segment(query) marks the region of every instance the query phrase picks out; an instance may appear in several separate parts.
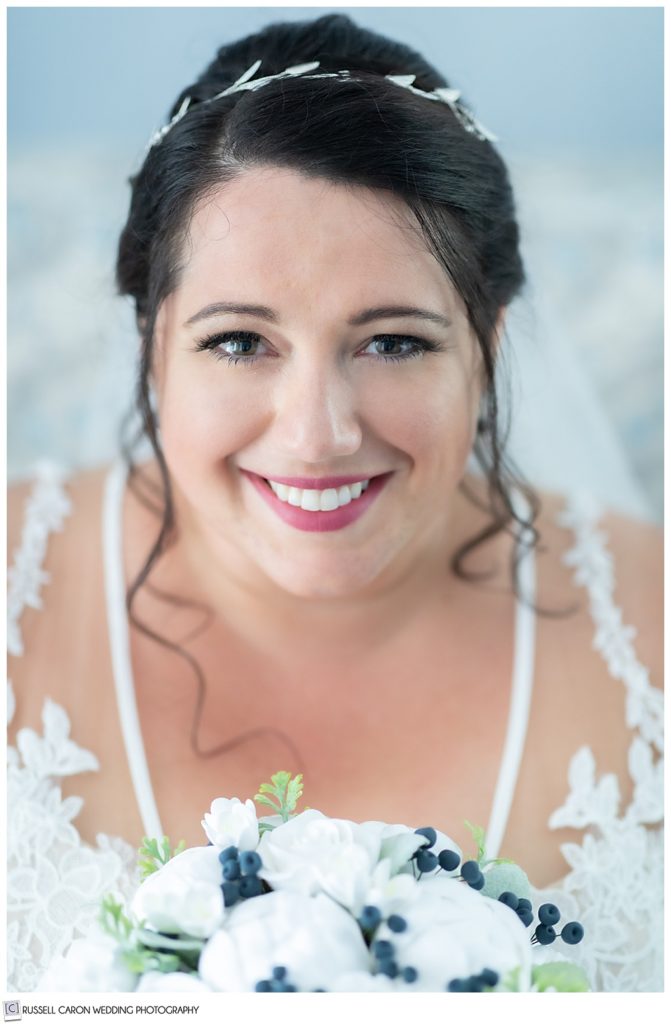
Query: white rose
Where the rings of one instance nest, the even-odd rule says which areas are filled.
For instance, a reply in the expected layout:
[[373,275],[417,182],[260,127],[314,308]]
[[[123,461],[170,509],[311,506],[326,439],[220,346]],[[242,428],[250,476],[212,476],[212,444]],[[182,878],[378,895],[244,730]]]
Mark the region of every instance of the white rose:
[[135,917],[157,931],[172,933],[183,933],[198,938],[208,938],[222,921],[224,913],[224,903],[221,885],[223,880],[218,848],[213,846],[189,848],[173,858],[168,863],[145,879],[134,896],[131,907]]
[[224,927],[211,938],[204,948],[199,961],[199,973],[204,982],[219,991],[253,991],[259,981],[271,979],[273,967],[286,967],[287,981],[303,992],[320,988],[329,989],[338,977],[346,973],[368,971],[369,954],[358,926],[350,914],[324,894],[309,896],[297,892],[277,891],[250,899],[234,906],[228,914]]
[[450,981],[478,974],[485,968],[492,968],[502,979],[510,969],[520,967],[519,988],[527,992],[530,984],[531,954],[529,935],[515,913],[508,907],[473,890],[465,883],[440,875],[418,882],[414,895],[404,909],[396,909],[407,922],[406,931],[394,932],[384,922],[377,931],[374,938],[390,940],[394,948],[394,957],[400,969],[413,966],[418,972],[418,980],[408,987],[416,991],[444,991]]
[[329,818],[315,810],[307,810],[263,835],[258,848],[263,864],[259,874],[274,890],[290,889],[309,895],[324,892],[340,903],[358,912],[368,890],[372,873],[380,853],[380,836],[376,831],[346,820]]
[[115,940],[107,936],[73,940],[65,956],[58,956],[53,959],[37,985],[37,991],[98,992],[129,992],[135,989],[138,976],[126,968],[121,959],[121,952]]
[[249,799],[243,804],[238,798],[217,798],[211,803],[210,813],[205,813],[202,825],[210,842],[216,847],[223,849],[229,846],[236,846],[242,851],[256,850],[259,839],[258,819],[253,801]]
[[384,918],[394,913],[403,913],[409,904],[419,897],[418,882],[411,874],[405,873],[392,874],[392,861],[383,858],[376,866],[371,876],[370,883],[363,904],[376,907]]
[[150,971],[143,975],[137,987],[136,992],[141,993],[175,991],[193,993],[204,993],[211,992],[210,988],[195,975],[182,972],[165,973],[157,971]]

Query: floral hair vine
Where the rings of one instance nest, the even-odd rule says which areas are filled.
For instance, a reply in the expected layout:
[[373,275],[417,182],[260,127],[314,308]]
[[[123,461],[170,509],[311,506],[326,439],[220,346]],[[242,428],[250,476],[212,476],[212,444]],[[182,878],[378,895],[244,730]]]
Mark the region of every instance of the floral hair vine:
[[[444,87],[437,88],[430,92],[419,89],[413,85],[416,75],[385,75],[387,80],[424,98],[445,103],[451,110],[464,129],[484,141],[496,142],[498,138],[476,120],[472,113],[460,100],[461,91]],[[259,89],[271,81],[302,75],[313,79],[333,77],[356,80],[356,76],[347,70],[309,74],[320,66],[320,62],[316,61],[292,66],[279,73],[251,80],[263,62],[259,58],[230,86],[202,103],[209,103],[236,92]],[[147,147],[147,153],[155,146],[159,144],[167,134],[186,114],[190,108],[193,97],[187,96],[171,120],[152,135]]]

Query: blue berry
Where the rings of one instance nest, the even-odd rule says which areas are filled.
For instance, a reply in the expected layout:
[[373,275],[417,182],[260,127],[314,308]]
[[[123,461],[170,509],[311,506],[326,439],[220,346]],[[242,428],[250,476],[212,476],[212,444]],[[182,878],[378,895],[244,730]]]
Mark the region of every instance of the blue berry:
[[548,945],[553,943],[557,936],[552,926],[544,924],[539,924],[535,930],[535,935],[541,945]]
[[236,860],[238,857],[238,848],[234,846],[230,846],[223,850],[219,854],[219,860],[222,864],[229,860]]
[[525,911],[532,911],[532,906],[531,901],[523,897],[518,900],[518,912]]
[[403,980],[407,983],[412,983],[416,981],[418,977],[418,973],[417,969],[411,966],[403,968],[402,974]]
[[243,875],[255,875],[262,866],[262,862],[258,853],[254,851],[246,851],[241,853],[239,858],[240,866]]
[[397,977],[399,973],[399,969],[395,960],[391,959],[385,959],[380,961],[378,965],[377,972],[393,979]]
[[468,882],[475,881],[481,874],[480,868],[478,862],[473,860],[463,862],[461,869],[461,875],[467,883]]
[[484,888],[485,884],[485,877],[481,872],[474,880],[469,882],[469,886],[475,890],[480,890]]
[[245,899],[251,898],[263,894],[263,882],[256,876],[243,876],[239,882],[239,886],[240,896]]
[[517,912],[520,920],[526,928],[533,923],[534,919],[533,910],[524,910],[520,911],[519,908]]
[[489,968],[484,968],[481,972],[479,976],[484,985],[488,987],[493,987],[498,984],[499,976],[497,972]]
[[513,893],[508,891],[504,891],[499,895],[498,900],[508,906],[517,912],[519,905],[519,901],[517,896]]
[[272,977],[277,980],[284,980],[287,975],[287,968],[284,966],[275,966],[272,971]]
[[467,982],[458,978],[454,978],[447,986],[447,991],[454,992],[464,992],[468,990],[466,986]]
[[284,991],[287,992],[296,992],[297,990],[296,986],[290,983],[286,983],[284,987]]
[[374,956],[380,961],[393,958],[395,950],[393,944],[387,940],[378,940],[373,943],[372,950]]
[[545,925],[554,925],[560,920],[560,913],[556,905],[549,903],[541,905],[538,911],[538,917],[540,922]]
[[255,992],[271,992],[272,990],[269,981],[265,980],[261,980],[255,984]]
[[408,927],[406,919],[397,914],[391,914],[387,920],[387,925],[392,932],[399,933],[404,932]]
[[466,985],[465,991],[472,992],[482,992],[484,986],[481,981],[479,976],[473,975],[464,980]]
[[425,837],[428,841],[424,847],[425,849],[434,846],[437,840],[437,835],[436,830],[431,827],[423,827],[415,830],[415,834]]
[[282,980],[278,979],[271,979],[270,983],[270,989],[272,992],[279,993],[285,992],[287,989],[286,983]]
[[365,930],[374,930],[380,922],[382,918],[380,910],[376,906],[368,905],[363,907],[359,920],[361,927]]
[[227,908],[233,905],[239,900],[240,896],[238,885],[234,882],[227,882],[229,881],[223,883],[221,887],[224,899],[224,903]]
[[561,933],[561,937],[567,944],[571,945],[579,943],[584,936],[584,927],[578,922],[570,922],[563,926]]
[[444,850],[439,853],[438,858],[439,864],[441,868],[447,871],[452,871],[456,869],[460,862],[460,857],[455,851],[449,850]]
[[230,859],[225,861],[222,868],[223,877],[228,881],[232,881],[237,880],[240,876],[240,863],[236,860]]
[[433,871],[438,865],[438,857],[430,851],[423,848],[417,851],[415,858],[419,871],[424,873]]

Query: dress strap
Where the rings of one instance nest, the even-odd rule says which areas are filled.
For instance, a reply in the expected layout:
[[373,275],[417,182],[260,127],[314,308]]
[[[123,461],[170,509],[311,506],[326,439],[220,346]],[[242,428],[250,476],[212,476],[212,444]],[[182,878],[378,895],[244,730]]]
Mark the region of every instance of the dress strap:
[[[504,836],[516,786],[527,733],[534,673],[536,621],[533,605],[536,587],[535,551],[532,546],[524,552],[520,561],[518,573],[519,590],[525,599],[525,603],[517,596],[515,616],[514,657],[510,704],[504,748],[486,836],[486,856],[493,859],[498,856]],[[522,492],[514,491],[512,497],[516,512],[522,517],[528,516],[528,504]],[[517,540],[518,554],[525,528],[521,528]]]
[[122,520],[123,500],[127,474],[125,464],[119,459],[112,466],[106,478],[103,508],[103,540],[105,587],[110,648],[119,715],[129,767],[137,802],[146,836],[160,840],[163,834],[150,777],[140,725],[135,694],[130,653],[130,640],[127,617],[124,573]]

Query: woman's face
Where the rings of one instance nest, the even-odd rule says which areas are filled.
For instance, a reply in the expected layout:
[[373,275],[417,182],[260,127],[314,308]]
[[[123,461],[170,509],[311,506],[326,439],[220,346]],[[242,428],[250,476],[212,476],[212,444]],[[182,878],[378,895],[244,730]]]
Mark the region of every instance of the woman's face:
[[457,292],[411,225],[411,215],[401,201],[386,193],[330,183],[281,168],[258,168],[244,173],[199,206],[191,222],[179,285],[161,306],[157,323],[154,374],[162,443],[175,494],[179,522],[207,545],[214,561],[252,583],[272,583],[293,595],[317,598],[359,594],[402,577],[420,560],[447,550],[449,513],[472,445],[479,403],[480,353]]

